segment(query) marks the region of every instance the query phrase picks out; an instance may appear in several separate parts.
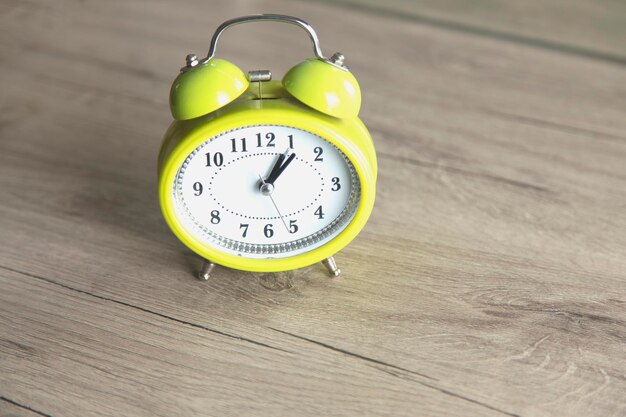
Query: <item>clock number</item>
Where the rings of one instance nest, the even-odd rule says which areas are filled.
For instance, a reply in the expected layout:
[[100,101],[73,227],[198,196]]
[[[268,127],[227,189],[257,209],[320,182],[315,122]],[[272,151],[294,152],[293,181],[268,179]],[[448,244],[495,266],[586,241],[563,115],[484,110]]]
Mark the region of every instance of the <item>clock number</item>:
[[223,154],[220,152],[216,152],[211,159],[211,153],[209,152],[210,153],[206,153],[206,166],[211,168],[212,164],[212,163],[216,166],[222,166],[224,161]]
[[323,159],[321,156],[323,153],[323,149],[320,147],[315,147],[314,150],[315,154],[316,152],[316,156],[314,160],[315,161],[323,161]]
[[240,229],[243,229],[242,237],[245,238],[247,235],[249,224],[245,224],[241,223],[240,225]]
[[322,209],[322,208],[321,204],[315,211],[314,214],[317,215],[318,219],[323,219],[324,217],[324,213]]
[[296,220],[290,220],[289,225],[289,232],[293,234],[294,233],[296,233],[299,229],[296,223]]
[[[265,135],[266,140],[267,139],[268,139],[267,144],[266,142],[265,147],[275,147],[274,141],[275,139],[275,134],[271,132],[270,132]],[[261,133],[257,133],[256,135],[257,139],[257,147],[262,147],[264,146],[262,142],[262,137]]]
[[218,210],[215,210],[211,211],[211,220],[210,220],[212,224],[216,224],[220,223],[221,218],[220,220],[219,214],[220,214]]
[[332,180],[333,185],[331,189],[333,191],[337,191],[342,188],[341,187],[340,181],[339,177],[333,177]]
[[201,183],[200,182],[196,182],[193,184],[193,188],[195,192],[194,194],[197,196],[199,196],[201,195],[203,191],[203,187]]
[[275,139],[275,137],[274,133],[269,132],[271,133],[266,134],[266,138],[269,139],[266,145],[268,147],[275,147],[275,144],[273,143]]
[[266,238],[271,238],[274,234],[274,232],[272,228],[274,226],[271,224],[267,224],[264,228],[264,234]]
[[[231,140],[231,152],[238,152],[237,148],[238,148],[236,139],[234,138],[232,139]],[[241,152],[247,152],[246,142],[246,138],[242,138],[240,139],[241,145]]]
[[290,149],[294,149],[293,140],[293,135],[288,135],[289,141],[289,147]]

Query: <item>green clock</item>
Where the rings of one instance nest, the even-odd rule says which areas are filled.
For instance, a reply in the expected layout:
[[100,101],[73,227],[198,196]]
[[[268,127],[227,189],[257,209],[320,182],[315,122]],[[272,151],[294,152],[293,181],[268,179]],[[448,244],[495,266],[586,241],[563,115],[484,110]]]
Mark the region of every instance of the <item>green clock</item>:
[[[187,63],[172,85],[170,96],[171,113],[175,119],[165,135],[159,157],[159,200],[165,220],[175,235],[188,247],[205,260],[199,277],[206,280],[216,264],[245,271],[274,272],[300,268],[322,261],[333,277],[340,273],[333,256],[354,239],[366,224],[374,205],[377,171],[376,155],[370,134],[358,116],[362,96],[358,83],[344,63],[344,57],[338,53],[327,59],[322,54],[317,36],[310,25],[298,18],[281,15],[255,15],[229,20],[218,27],[212,39],[208,56],[200,60],[188,54]],[[215,57],[217,42],[223,32],[234,25],[260,21],[287,23],[303,28],[311,39],[315,56],[296,65],[286,73],[281,81],[273,81],[269,70],[256,70],[245,73],[232,63]]]

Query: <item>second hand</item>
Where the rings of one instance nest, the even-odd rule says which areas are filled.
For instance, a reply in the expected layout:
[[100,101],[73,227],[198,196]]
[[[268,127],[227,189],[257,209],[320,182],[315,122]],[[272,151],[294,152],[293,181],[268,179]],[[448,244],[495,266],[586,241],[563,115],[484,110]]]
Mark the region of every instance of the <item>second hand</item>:
[[280,218],[287,231],[290,232],[288,227],[276,203],[271,194],[271,191],[273,191],[273,187],[272,184],[269,184],[265,182],[260,174],[256,174],[258,175],[263,186],[267,185],[272,186],[272,189],[268,189],[268,193],[266,194],[270,199],[276,210],[279,215]]

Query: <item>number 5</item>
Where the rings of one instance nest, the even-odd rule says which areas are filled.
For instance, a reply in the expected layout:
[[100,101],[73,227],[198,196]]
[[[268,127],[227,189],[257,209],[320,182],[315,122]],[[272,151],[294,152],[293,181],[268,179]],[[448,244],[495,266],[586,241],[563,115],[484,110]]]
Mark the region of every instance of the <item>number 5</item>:
[[296,220],[290,220],[289,225],[289,232],[293,234],[294,233],[296,233],[299,229],[297,225],[296,224]]

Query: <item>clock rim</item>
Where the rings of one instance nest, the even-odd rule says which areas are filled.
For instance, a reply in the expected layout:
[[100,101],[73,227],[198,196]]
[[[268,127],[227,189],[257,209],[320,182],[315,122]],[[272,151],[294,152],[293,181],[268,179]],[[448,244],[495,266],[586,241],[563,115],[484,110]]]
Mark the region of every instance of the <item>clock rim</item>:
[[[276,272],[296,269],[308,266],[334,255],[351,242],[364,227],[372,211],[375,197],[376,172],[375,167],[375,154],[372,145],[368,156],[357,143],[372,143],[369,134],[358,118],[345,120],[332,118],[317,113],[313,114],[283,100],[264,100],[264,111],[246,106],[238,106],[220,115],[214,114],[187,121],[177,121],[169,128],[163,147],[170,146],[171,150],[168,155],[161,155],[162,164],[159,175],[159,197],[162,213],[169,227],[182,243],[202,257],[220,265],[235,269],[257,272]],[[282,258],[258,259],[239,256],[223,252],[218,246],[212,246],[192,235],[178,218],[175,208],[171,188],[178,170],[189,154],[208,139],[218,137],[229,130],[258,125],[279,125],[304,130],[321,137],[339,148],[354,166],[361,186],[361,197],[354,217],[336,237],[324,245],[304,253]],[[168,139],[178,142],[174,145],[168,144]]]

